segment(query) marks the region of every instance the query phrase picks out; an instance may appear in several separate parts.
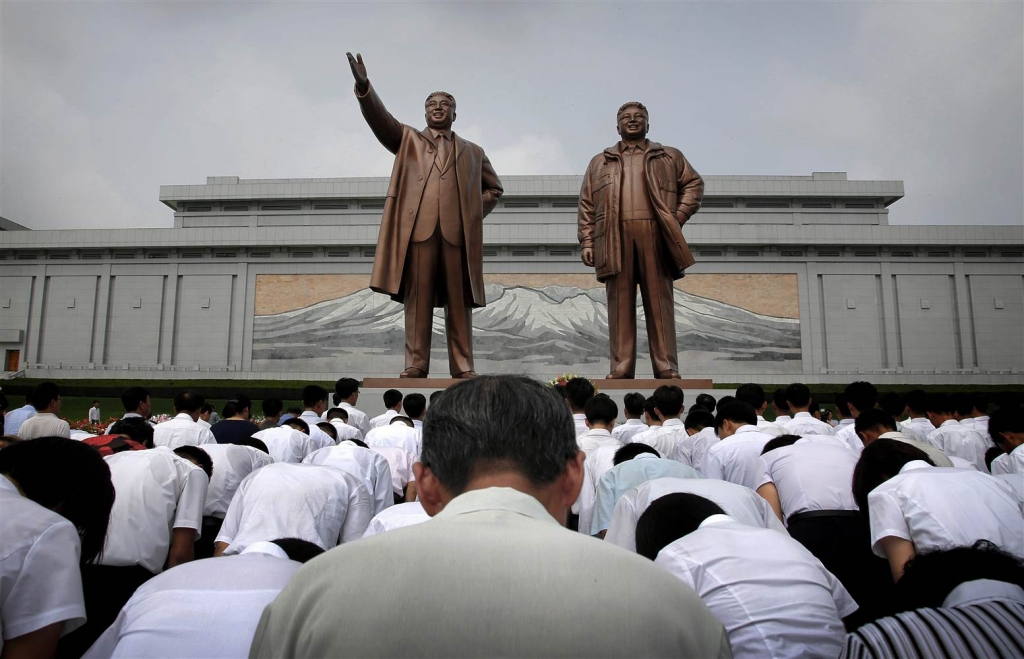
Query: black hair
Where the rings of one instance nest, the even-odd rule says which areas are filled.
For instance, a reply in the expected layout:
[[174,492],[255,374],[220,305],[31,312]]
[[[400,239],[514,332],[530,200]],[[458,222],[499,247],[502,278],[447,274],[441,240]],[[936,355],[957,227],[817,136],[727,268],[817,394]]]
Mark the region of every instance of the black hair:
[[845,394],[838,393],[834,395],[834,404],[838,414],[845,418],[849,418],[851,415]]
[[772,395],[772,401],[774,406],[783,410],[789,410],[789,406],[786,397],[786,388],[776,388]]
[[330,421],[334,419],[341,419],[347,423],[349,416],[346,409],[338,407],[329,409],[326,416],[326,420]]
[[750,405],[756,410],[760,409],[766,402],[766,398],[764,390],[760,385],[753,383],[746,383],[739,386],[736,390],[735,398]]
[[799,382],[795,382],[786,387],[786,398],[788,403],[791,408],[805,408],[809,405],[811,398],[811,393],[809,388],[804,384]]
[[700,408],[689,413],[684,421],[684,429],[688,429],[701,430],[710,427],[714,428],[715,422],[715,416],[710,412],[702,408]]
[[820,415],[821,408],[819,404],[812,398],[808,406],[808,413],[813,416],[816,414]]
[[702,393],[697,396],[694,402],[710,412],[714,412],[716,410],[717,402],[714,396],[706,393]]
[[899,612],[923,608],[940,608],[951,592],[962,583],[984,579],[1005,582],[1024,588],[1024,561],[986,540],[979,540],[969,547],[962,546],[949,549],[929,551],[917,555],[905,564],[902,578],[897,582],[895,590]]
[[200,394],[192,392],[180,392],[175,397],[173,403],[174,408],[177,413],[183,413],[192,414],[202,409],[205,403],[205,398]]
[[988,423],[988,432],[995,443],[1001,447],[1006,444],[1002,433],[1024,433],[1024,409],[1017,407],[1010,407],[1008,406],[999,408],[993,412]]
[[286,412],[296,417],[300,416],[304,411],[301,407],[295,406],[287,408]]
[[906,393],[904,399],[906,406],[911,412],[920,415],[924,415],[927,410],[927,394],[924,390],[916,389]]
[[386,409],[392,409],[403,401],[403,394],[398,390],[394,389],[390,389],[385,391],[382,397]]
[[617,466],[634,458],[639,455],[646,453],[653,454],[659,458],[661,457],[660,453],[652,447],[641,442],[632,442],[624,445],[617,449],[613,458],[613,466]]
[[595,395],[595,389],[592,383],[587,378],[577,377],[568,380],[564,386],[565,397],[568,402],[570,407],[574,412],[581,413],[587,402]]
[[353,394],[358,392],[360,387],[360,382],[352,378],[345,377],[336,381],[335,386],[335,393],[341,401],[348,398]]
[[637,417],[643,414],[645,398],[642,393],[636,392],[626,393],[624,397],[624,407],[626,412],[631,415]]
[[429,397],[429,405],[433,405],[437,400],[444,392],[441,388],[432,392]]
[[855,381],[846,386],[844,393],[846,397],[848,405],[852,405],[860,412],[873,408],[876,404],[878,397],[878,392],[876,387],[869,382],[863,381]]
[[[994,460],[1005,454],[1002,448],[998,446],[992,446],[987,449],[984,457],[986,468],[991,473],[991,466]],[[993,439],[998,445],[999,441],[993,435]]]
[[798,435],[786,434],[774,438],[765,444],[760,454],[763,455],[775,449],[791,446],[797,442],[800,438]]
[[403,409],[410,418],[421,418],[425,411],[427,406],[426,397],[422,394],[418,393],[413,393],[405,396],[403,400]]
[[154,428],[149,422],[140,417],[128,417],[116,421],[112,426],[109,434],[114,435],[124,435],[149,449],[154,448]]
[[0,391],[0,413],[7,411],[9,403],[7,397]]
[[942,393],[932,393],[927,396],[926,403],[926,411],[930,413],[941,414],[947,414],[951,415],[955,413],[955,407],[950,396]]
[[213,414],[215,410],[212,404],[206,401],[200,408],[200,415],[205,414]]
[[863,432],[877,428],[885,428],[887,432],[896,431],[898,427],[894,418],[887,412],[881,409],[873,408],[861,412],[854,423],[856,433],[859,434]]
[[338,432],[336,428],[330,422],[323,421],[316,424],[317,428],[319,429],[330,437],[337,443],[338,437]]
[[115,499],[115,492],[108,465],[95,449],[83,443],[59,437],[44,437],[28,441],[17,442],[0,450],[0,473],[7,475],[16,482],[26,497],[38,504],[55,512],[71,522],[77,529],[81,542],[81,564],[93,562],[102,552],[109,524],[110,513]]
[[753,425],[757,425],[757,416],[755,410],[749,404],[737,401],[720,405],[715,418],[715,425],[716,431],[722,428],[726,420]]
[[318,385],[307,385],[302,391],[302,402],[305,408],[312,408],[321,402],[326,402],[328,395],[326,389]]
[[879,438],[863,449],[854,471],[852,485],[854,499],[862,513],[868,514],[868,495],[875,488],[898,474],[908,462],[919,460],[934,466],[934,463],[925,452],[907,443],[887,438]]
[[956,393],[951,396],[953,406],[957,415],[961,417],[970,417],[973,412],[973,400],[970,394],[960,392],[962,393]]
[[542,487],[555,481],[564,473],[567,465],[578,453],[575,428],[571,415],[557,392],[528,377],[508,375],[481,376],[452,385],[429,411],[423,429],[421,462],[453,496],[461,494],[473,477],[481,474],[514,471],[521,473],[534,485]]
[[260,439],[256,437],[249,437],[247,438],[243,438],[238,441],[239,445],[251,447],[259,450],[265,453],[269,454],[269,449],[265,443]]
[[285,421],[282,425],[291,427],[308,435],[310,431],[309,425],[303,420],[297,417],[293,417]]
[[324,549],[313,543],[299,538],[282,538],[269,541],[280,547],[287,554],[289,559],[303,564],[324,553]]
[[46,409],[52,402],[60,397],[60,391],[58,385],[52,382],[43,382],[33,388],[31,392],[28,396],[28,402],[38,411]]
[[906,403],[904,398],[899,393],[893,392],[886,392],[878,396],[877,404],[879,408],[896,419],[900,418],[906,409]]
[[990,395],[984,392],[976,392],[971,395],[972,403],[972,408],[982,414],[987,414],[988,409],[990,402]]
[[275,417],[281,414],[283,407],[283,401],[279,398],[267,398],[262,401],[261,407],[264,417]]
[[212,478],[214,465],[208,453],[198,446],[189,445],[185,445],[174,449],[174,453],[181,458],[186,459],[198,465],[206,474],[208,478]]
[[651,503],[638,520],[635,535],[637,553],[653,561],[664,547],[697,530],[702,522],[713,514],[724,514],[724,510],[715,503],[703,497],[689,493],[671,493],[657,499]]
[[389,421],[389,425],[396,423],[400,423],[407,426],[411,428],[415,426],[413,422],[409,417],[402,415],[396,415]]
[[354,444],[363,448],[369,449],[369,446],[363,441],[353,437],[345,439],[341,442],[350,442]]
[[717,403],[716,407],[716,411],[721,409],[722,406],[735,402],[737,402],[737,400],[734,396],[730,395],[725,395],[720,398]]
[[663,420],[661,416],[659,416],[655,408],[653,397],[648,397],[650,398],[645,399],[644,406],[644,410],[647,415],[652,418],[659,420]]
[[243,394],[238,394],[235,398],[226,402],[221,413],[222,418],[229,418],[241,413],[244,409],[249,409],[251,413],[252,403],[250,399]]
[[150,393],[145,388],[136,386],[128,389],[121,395],[120,399],[122,403],[123,407],[126,412],[136,412],[140,405],[150,398]]
[[587,420],[592,424],[596,423],[609,424],[614,423],[618,416],[619,411],[616,403],[607,394],[597,394],[588,401],[584,407],[584,412]]
[[679,415],[683,409],[684,401],[684,393],[680,387],[673,385],[661,385],[654,391],[653,396],[655,406],[663,417],[674,417]]

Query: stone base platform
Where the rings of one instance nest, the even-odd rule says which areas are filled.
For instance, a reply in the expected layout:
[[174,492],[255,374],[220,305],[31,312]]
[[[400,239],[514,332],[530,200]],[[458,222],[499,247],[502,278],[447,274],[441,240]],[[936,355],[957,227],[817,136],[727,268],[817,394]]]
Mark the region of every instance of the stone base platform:
[[[602,391],[614,390],[639,391],[652,391],[663,385],[675,385],[684,390],[704,390],[713,388],[713,381],[708,379],[593,379],[595,386]],[[396,378],[365,378],[362,382],[362,388],[375,390],[398,389],[436,390],[443,389],[463,380],[447,378]]]

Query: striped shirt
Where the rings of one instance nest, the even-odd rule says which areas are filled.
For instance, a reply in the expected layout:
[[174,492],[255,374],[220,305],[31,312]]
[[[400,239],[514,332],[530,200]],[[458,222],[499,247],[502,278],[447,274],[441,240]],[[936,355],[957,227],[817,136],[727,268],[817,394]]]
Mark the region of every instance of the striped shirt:
[[1010,584],[987,581],[962,584],[957,588],[985,582],[1007,592],[998,596],[950,605],[958,589],[953,592],[941,608],[924,608],[881,619],[861,627],[848,635],[840,657],[854,659],[868,658],[919,659],[938,657],[1024,657],[1024,590]]

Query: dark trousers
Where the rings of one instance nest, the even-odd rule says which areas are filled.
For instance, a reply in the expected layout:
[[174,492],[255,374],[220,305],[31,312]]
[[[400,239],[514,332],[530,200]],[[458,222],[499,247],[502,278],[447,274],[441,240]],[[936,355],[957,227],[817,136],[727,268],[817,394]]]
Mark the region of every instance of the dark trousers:
[[870,543],[870,532],[868,522],[862,515],[852,516],[818,516],[804,519],[798,514],[789,519],[788,528],[790,535],[812,553],[845,587],[861,608],[854,616],[853,628],[889,614],[891,610],[894,593],[894,587],[888,562],[872,553]]
[[194,556],[195,560],[213,557],[214,549],[214,542],[220,530],[223,523],[223,519],[210,516],[204,516],[203,519],[200,539],[194,543]]
[[120,567],[97,565],[84,565],[82,569],[82,580],[87,620],[86,624],[60,639],[57,657],[77,659],[89,649],[95,641],[115,620],[121,609],[139,587],[155,575],[139,565]]

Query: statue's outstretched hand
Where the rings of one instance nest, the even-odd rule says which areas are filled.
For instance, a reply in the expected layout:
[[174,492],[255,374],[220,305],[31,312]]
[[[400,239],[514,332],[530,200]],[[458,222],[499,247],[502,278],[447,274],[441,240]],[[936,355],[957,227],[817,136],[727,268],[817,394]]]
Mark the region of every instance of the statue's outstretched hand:
[[369,86],[369,82],[366,69],[362,59],[361,54],[357,53],[354,57],[350,51],[347,56],[356,84],[357,91],[361,94],[365,93]]

